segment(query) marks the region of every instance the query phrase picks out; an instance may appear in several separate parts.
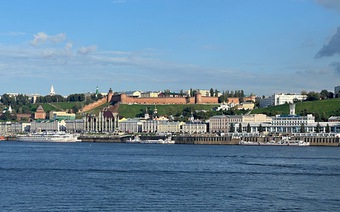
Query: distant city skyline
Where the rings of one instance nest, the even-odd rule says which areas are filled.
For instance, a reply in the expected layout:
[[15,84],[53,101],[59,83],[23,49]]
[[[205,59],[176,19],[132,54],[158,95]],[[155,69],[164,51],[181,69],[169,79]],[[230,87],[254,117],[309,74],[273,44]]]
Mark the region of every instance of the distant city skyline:
[[3,2],[0,11],[0,95],[4,93],[16,93],[48,95],[52,84],[57,94],[64,95],[76,93],[95,92],[98,85],[101,93],[111,88],[115,91],[141,90],[146,91],[191,89],[244,90],[246,94],[254,93],[259,96],[277,93],[299,93],[303,90],[310,91],[319,91],[326,89],[333,92],[335,86],[340,85],[340,0],[236,0],[121,0],[47,1],[38,0],[32,1],[15,0]]

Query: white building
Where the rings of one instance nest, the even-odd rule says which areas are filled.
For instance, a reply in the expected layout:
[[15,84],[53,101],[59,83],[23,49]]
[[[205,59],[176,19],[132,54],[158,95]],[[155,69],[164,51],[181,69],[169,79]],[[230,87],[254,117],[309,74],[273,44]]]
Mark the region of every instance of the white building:
[[141,97],[144,98],[154,98],[159,97],[157,96],[161,93],[159,92],[153,92],[149,91],[151,92],[145,92],[141,93]]
[[35,121],[31,122],[31,126],[30,131],[33,132],[50,131],[60,131],[61,128],[66,126],[64,121],[57,122],[59,121],[53,121],[45,120],[43,121]]
[[157,132],[160,133],[179,133],[181,130],[181,123],[179,122],[174,122],[162,121],[158,123],[158,127]]
[[142,122],[142,132],[150,133],[154,133],[157,132],[158,126],[158,121],[156,120],[146,120]]
[[286,103],[294,103],[294,101],[303,101],[307,99],[307,95],[297,94],[284,94],[280,93],[282,94],[273,94],[272,96],[265,98],[263,98],[259,100],[260,106],[261,108],[265,107],[278,105],[282,105]]
[[182,131],[183,133],[196,134],[203,134],[207,132],[207,125],[206,123],[198,122],[188,122],[190,123],[186,123],[182,125]]
[[139,119],[127,119],[125,120],[119,121],[119,130],[123,132],[130,133],[138,133],[142,132],[142,121]]

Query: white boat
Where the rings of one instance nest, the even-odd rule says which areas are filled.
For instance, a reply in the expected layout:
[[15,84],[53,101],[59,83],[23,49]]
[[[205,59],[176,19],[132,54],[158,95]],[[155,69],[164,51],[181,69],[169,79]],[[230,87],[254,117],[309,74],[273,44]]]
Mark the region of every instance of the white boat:
[[131,136],[129,140],[126,140],[126,143],[141,143],[141,140],[137,134],[132,140]]
[[281,140],[277,142],[273,140],[271,141],[265,142],[261,142],[245,141],[241,140],[239,143],[239,145],[250,145],[255,146],[253,145],[268,146],[310,146],[310,142],[306,142],[302,140],[291,140],[287,138],[282,138]]
[[153,139],[146,140],[142,140],[138,137],[140,136],[135,136],[134,139],[130,139],[125,142],[128,143],[134,143],[151,144],[175,144],[175,141],[170,138],[172,137],[168,137],[165,139],[151,140]]
[[240,140],[239,145],[249,145],[253,146],[260,145],[260,143],[259,142],[247,141]]
[[71,134],[63,132],[44,132],[42,133],[32,133],[25,135],[17,135],[17,137],[16,137],[18,141],[22,141],[41,142],[77,142],[82,141],[78,139],[78,135],[75,134]]

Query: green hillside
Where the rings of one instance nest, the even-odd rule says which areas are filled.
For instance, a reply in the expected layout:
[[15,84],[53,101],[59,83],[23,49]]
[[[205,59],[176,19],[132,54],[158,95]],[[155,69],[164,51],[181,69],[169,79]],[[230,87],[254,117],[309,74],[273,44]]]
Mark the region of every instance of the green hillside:
[[132,118],[140,116],[143,116],[146,110],[147,110],[150,115],[152,114],[154,109],[157,108],[157,112],[159,116],[166,115],[171,115],[182,114],[184,110],[190,111],[201,110],[206,110],[210,111],[213,108],[218,106],[216,105],[198,105],[194,104],[174,105],[175,104],[167,105],[146,105],[134,104],[130,105],[126,104],[120,104],[119,109],[119,115],[122,117],[128,118]]
[[[337,99],[331,99],[315,101],[308,101],[300,102],[296,103],[296,108],[295,110],[296,114],[301,115],[312,114],[316,117],[317,121],[325,121],[331,116],[340,116],[340,98],[335,98]],[[289,106],[290,105],[287,104],[283,105],[275,106],[264,108],[254,109],[251,114],[259,114],[261,113],[269,115],[285,114],[289,114]]]
[[55,103],[42,103],[32,104],[30,110],[33,112],[35,112],[39,105],[41,105],[47,113],[51,111],[66,111],[71,109],[75,107],[81,108],[82,107],[84,103],[82,102],[61,102],[57,103],[53,102]]

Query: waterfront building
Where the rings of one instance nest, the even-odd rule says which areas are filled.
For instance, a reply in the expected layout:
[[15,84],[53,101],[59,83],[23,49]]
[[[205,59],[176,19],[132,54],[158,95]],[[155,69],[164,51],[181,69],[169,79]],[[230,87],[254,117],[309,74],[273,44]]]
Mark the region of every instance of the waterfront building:
[[146,121],[142,121],[142,132],[149,133],[156,133],[158,128],[158,121],[156,120],[144,120]]
[[65,120],[65,131],[70,132],[79,133],[84,131],[85,129],[85,120],[83,119],[77,119],[75,120]]
[[126,120],[119,121],[119,129],[121,132],[132,133],[138,133],[142,132],[142,121],[139,119],[124,119]]
[[158,127],[157,132],[160,133],[177,133],[181,132],[181,127],[182,123],[180,122],[171,122],[165,121],[161,121],[158,123]]
[[0,134],[4,134],[10,132],[11,130],[11,122],[0,122]]
[[189,123],[184,123],[182,126],[182,131],[183,133],[196,134],[202,134],[207,133],[207,124],[202,122],[187,122]]
[[229,132],[230,125],[233,124],[235,124],[234,125],[242,122],[242,116],[238,115],[216,115],[218,116],[214,116],[209,119],[209,132],[215,133],[216,132],[222,132],[224,133]]
[[61,127],[64,126],[65,126],[65,122],[62,121],[60,122],[56,120],[53,121],[49,120],[36,121],[38,120],[31,122],[30,132],[34,132],[49,131],[60,131]]
[[30,130],[30,123],[12,122],[8,121],[10,122],[1,122],[0,125],[0,134],[15,133],[29,132]]
[[84,131],[89,132],[113,132],[117,130],[118,130],[118,113],[114,113],[116,112],[109,110],[111,109],[105,109],[104,111],[100,111],[98,115],[98,116],[91,114],[86,115],[83,119],[84,119]]

